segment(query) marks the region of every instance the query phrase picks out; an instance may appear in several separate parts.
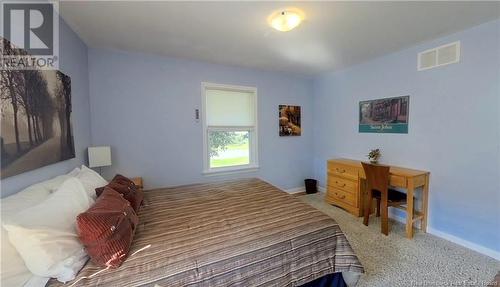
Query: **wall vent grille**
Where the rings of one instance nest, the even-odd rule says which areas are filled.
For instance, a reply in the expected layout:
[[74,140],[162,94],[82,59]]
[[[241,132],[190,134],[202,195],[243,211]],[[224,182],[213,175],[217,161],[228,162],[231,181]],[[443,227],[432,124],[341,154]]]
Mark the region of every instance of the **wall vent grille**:
[[418,71],[428,70],[429,69],[460,62],[460,42],[458,41],[420,52],[418,55],[417,68]]

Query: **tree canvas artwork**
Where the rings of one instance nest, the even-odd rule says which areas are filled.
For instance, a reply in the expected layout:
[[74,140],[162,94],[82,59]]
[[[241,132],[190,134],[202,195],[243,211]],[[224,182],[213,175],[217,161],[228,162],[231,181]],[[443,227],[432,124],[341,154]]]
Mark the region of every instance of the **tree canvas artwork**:
[[279,105],[279,136],[301,136],[301,106],[283,105]]
[[[1,70],[0,80],[1,132],[1,179],[5,178],[44,166],[75,157],[75,152],[71,120],[71,81],[70,77],[57,70]],[[3,49],[10,49],[11,53],[16,53],[7,40],[3,39],[4,43]]]

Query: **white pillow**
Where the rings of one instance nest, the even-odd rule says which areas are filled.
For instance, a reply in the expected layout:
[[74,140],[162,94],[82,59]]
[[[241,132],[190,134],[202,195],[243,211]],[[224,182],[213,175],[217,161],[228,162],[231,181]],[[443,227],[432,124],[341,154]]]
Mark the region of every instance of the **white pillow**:
[[75,177],[81,170],[77,167],[68,173],[63,175],[60,175],[55,177],[32,185],[10,196],[1,199],[2,215],[9,213],[12,211],[16,212],[16,213],[23,209],[33,206],[39,203],[43,200],[47,198],[50,194],[58,189],[62,184],[65,180],[71,177]]
[[[1,211],[1,217],[4,218],[10,217],[23,210],[36,205],[43,201],[67,179],[71,176],[71,171],[69,174],[56,177],[30,186],[13,195],[0,199]],[[0,267],[0,286],[23,286],[27,281],[31,281],[34,277],[25,264],[23,260],[13,245],[9,241],[7,231],[1,226],[0,247],[1,245]],[[74,170],[80,170],[78,167]]]
[[33,206],[39,203],[45,199],[53,192],[59,188],[64,181],[71,177],[67,175],[61,175],[56,177],[30,186],[17,193],[2,199],[1,198],[2,214],[14,212],[18,212],[23,209]]
[[81,169],[77,167],[77,168],[74,169],[68,173],[67,174],[68,176],[75,177],[79,172],[80,174]]
[[44,277],[54,277],[63,282],[72,280],[83,266],[88,258],[78,238],[76,230],[76,216],[85,211],[93,204],[93,200],[88,196],[81,182],[75,178],[69,178],[52,194],[44,201],[37,205],[24,210],[3,221],[3,226],[8,232],[9,239],[23,259],[27,267],[33,274]]
[[6,230],[2,227],[1,232],[2,241],[1,239],[1,267],[0,278],[1,286],[22,286],[34,276],[26,267],[23,260],[19,255],[8,239],[8,234]]
[[96,188],[104,186],[108,184],[108,182],[96,172],[89,168],[83,165],[82,164],[80,171],[74,176],[77,178],[81,181],[87,193],[91,198],[95,200],[96,198],[96,194],[95,190]]

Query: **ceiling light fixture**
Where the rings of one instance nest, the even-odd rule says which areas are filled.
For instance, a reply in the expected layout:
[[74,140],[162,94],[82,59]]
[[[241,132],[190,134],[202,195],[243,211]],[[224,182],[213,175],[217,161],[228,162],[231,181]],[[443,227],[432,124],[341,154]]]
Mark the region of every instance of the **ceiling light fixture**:
[[303,13],[296,9],[291,10],[284,10],[273,13],[268,19],[269,24],[275,29],[279,31],[286,32],[291,30],[295,28],[300,25],[304,17]]

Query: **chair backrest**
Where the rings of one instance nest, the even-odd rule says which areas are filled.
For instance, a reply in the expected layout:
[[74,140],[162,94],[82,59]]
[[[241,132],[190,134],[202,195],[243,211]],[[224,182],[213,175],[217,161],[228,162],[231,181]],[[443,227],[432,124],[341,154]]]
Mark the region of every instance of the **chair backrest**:
[[389,172],[390,166],[379,165],[362,162],[362,164],[366,177],[367,190],[376,190],[382,193],[387,193],[389,182]]

